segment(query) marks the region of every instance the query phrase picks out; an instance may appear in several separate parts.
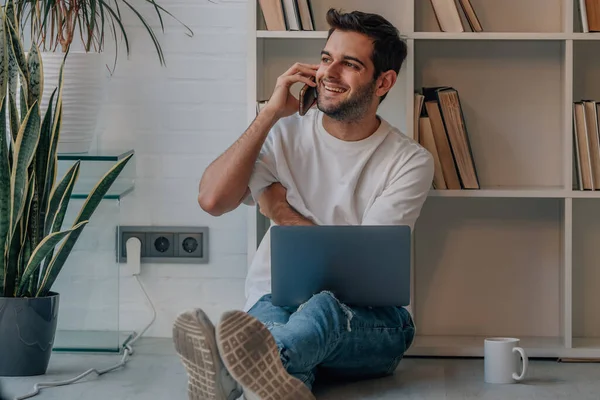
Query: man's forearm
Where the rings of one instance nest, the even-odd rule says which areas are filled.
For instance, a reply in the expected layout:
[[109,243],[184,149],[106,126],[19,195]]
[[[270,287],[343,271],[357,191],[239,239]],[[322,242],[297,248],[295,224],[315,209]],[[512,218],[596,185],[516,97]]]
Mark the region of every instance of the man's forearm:
[[272,219],[277,225],[298,226],[306,226],[317,225],[309,219],[303,216],[295,210],[286,202],[284,202],[274,210]]
[[238,140],[232,145],[219,157],[208,166],[201,179],[199,190],[198,201],[202,208],[214,215],[220,215],[237,207],[247,192],[249,182],[254,166],[268,133],[276,121],[274,114],[268,110],[263,110]]

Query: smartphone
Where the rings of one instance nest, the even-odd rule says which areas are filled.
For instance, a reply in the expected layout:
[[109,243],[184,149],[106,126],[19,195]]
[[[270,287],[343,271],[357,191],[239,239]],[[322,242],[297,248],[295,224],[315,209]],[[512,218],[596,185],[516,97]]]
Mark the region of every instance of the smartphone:
[[[308,111],[316,102],[317,96],[316,87],[311,86],[306,83],[301,90],[299,94],[299,115],[304,116]],[[311,76],[311,79],[314,83],[315,78]]]

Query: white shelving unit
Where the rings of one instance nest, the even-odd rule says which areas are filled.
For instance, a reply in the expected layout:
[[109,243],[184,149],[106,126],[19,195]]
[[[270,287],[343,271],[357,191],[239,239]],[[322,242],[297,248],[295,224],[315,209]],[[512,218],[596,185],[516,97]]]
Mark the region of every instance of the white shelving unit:
[[[415,229],[411,310],[417,325],[417,337],[408,354],[436,356],[483,356],[483,338],[490,336],[518,336],[531,357],[600,357],[600,238],[600,191],[573,191],[573,100],[600,99],[600,33],[582,33],[577,0],[471,0],[485,32],[441,33],[429,0],[312,0],[317,30],[313,32],[266,32],[258,1],[250,0],[248,16],[248,124],[255,118],[256,101],[270,97],[277,76],[296,61],[317,63],[328,32],[324,16],[329,7],[380,13],[397,26],[407,42],[408,54],[397,83],[379,109],[382,116],[412,137],[413,92],[425,86],[449,85],[459,92],[482,190],[431,190]],[[251,208],[248,227],[250,263],[261,235],[256,210]]]

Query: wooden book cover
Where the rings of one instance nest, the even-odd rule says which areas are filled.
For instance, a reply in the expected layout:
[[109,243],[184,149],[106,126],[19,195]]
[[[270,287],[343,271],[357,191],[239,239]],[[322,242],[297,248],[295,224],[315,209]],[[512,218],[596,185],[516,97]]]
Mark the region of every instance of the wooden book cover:
[[590,159],[592,171],[593,188],[600,189],[600,140],[597,121],[596,102],[592,100],[583,100],[583,104],[585,109],[585,119],[588,138]]
[[434,161],[434,170],[433,187],[438,190],[447,189],[443,174],[441,163],[437,149],[430,119],[428,116],[419,117],[420,144],[431,153]]
[[600,0],[585,0],[585,10],[587,17],[587,22],[588,28],[590,32],[600,32]]
[[311,0],[297,0],[298,7],[302,28],[303,30],[308,31],[314,31],[315,27],[314,16],[312,8]]
[[413,126],[413,139],[418,142],[420,141],[419,124],[419,118],[423,115],[423,111],[424,96],[417,92],[414,95],[414,103]]
[[456,5],[455,0],[430,0],[440,30],[444,32],[464,32],[464,28]]
[[577,143],[580,162],[583,187],[584,190],[594,190],[592,166],[590,159],[590,150],[585,113],[583,102],[574,102],[574,120],[575,130],[577,137]]
[[283,5],[281,0],[259,0],[259,4],[264,18],[267,30],[272,31],[286,31],[287,27],[285,18],[284,14]]
[[462,9],[471,28],[473,32],[482,32],[483,30],[482,26],[472,5],[470,0],[459,0]]
[[572,190],[582,190],[584,189],[582,173],[582,168],[581,157],[579,149],[579,140],[577,132],[576,119],[572,117],[573,121],[573,154],[572,152],[573,160],[573,179]]
[[480,189],[479,181],[465,120],[457,90],[453,88],[444,88],[436,91],[439,104],[447,134],[449,139],[463,189]]
[[282,0],[285,16],[288,28],[288,30],[293,31],[298,31],[302,30],[301,20],[297,2],[294,0]]

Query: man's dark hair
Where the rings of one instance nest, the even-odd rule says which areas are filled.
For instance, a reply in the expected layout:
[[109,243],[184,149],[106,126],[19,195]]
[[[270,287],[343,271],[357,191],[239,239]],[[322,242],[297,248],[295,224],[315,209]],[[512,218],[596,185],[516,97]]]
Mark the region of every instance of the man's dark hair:
[[[351,31],[364,34],[370,37],[373,43],[373,51],[371,57],[374,67],[374,74],[373,79],[378,78],[381,73],[389,70],[393,70],[398,74],[402,64],[407,56],[407,45],[401,40],[398,29],[386,19],[380,15],[358,11],[343,13],[332,8],[326,13],[326,20],[330,27],[327,38],[336,30],[347,31]],[[379,99],[382,101],[387,95],[387,93]]]

